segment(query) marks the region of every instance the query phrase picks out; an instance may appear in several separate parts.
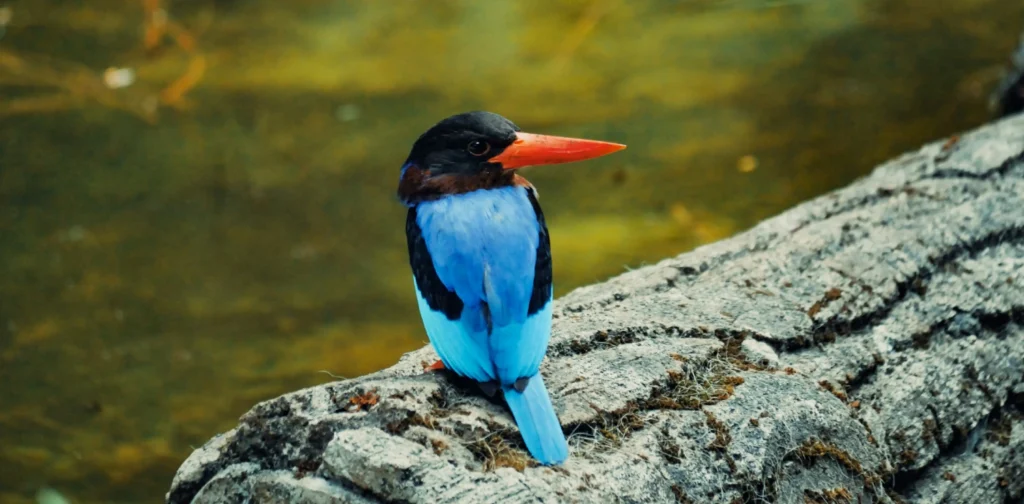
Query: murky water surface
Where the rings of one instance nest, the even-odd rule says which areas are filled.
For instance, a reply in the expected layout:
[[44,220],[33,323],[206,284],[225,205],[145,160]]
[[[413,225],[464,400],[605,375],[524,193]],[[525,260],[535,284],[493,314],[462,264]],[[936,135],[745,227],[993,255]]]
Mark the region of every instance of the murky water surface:
[[393,196],[400,165],[417,134],[445,115],[479,107],[506,115],[526,130],[627,142],[629,150],[594,162],[525,171],[539,189],[552,234],[557,294],[725,237],[806,199],[848,183],[888,157],[987,120],[986,99],[1019,33],[1024,6],[1019,0],[638,1],[598,0],[497,2],[447,1],[413,2],[298,1],[0,0],[0,384],[0,502],[32,502],[40,488],[54,488],[75,502],[160,502],[175,468],[193,447],[229,427],[254,403],[299,387],[377,370],[427,342],[418,321],[404,244],[404,212]]

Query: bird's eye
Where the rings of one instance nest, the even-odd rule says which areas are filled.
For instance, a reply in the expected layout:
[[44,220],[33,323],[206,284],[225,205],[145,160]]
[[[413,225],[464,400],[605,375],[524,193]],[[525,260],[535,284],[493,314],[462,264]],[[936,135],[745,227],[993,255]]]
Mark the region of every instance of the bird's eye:
[[471,154],[475,156],[482,156],[486,154],[490,149],[490,145],[486,142],[478,140],[474,140],[469,143],[467,147],[467,151]]

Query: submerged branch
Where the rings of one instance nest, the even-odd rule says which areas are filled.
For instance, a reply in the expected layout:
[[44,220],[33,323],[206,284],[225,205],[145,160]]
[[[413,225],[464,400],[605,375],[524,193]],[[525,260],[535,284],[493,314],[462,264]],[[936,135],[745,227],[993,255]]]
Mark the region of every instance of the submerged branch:
[[168,17],[161,0],[143,0],[145,15],[143,42],[144,49],[150,53],[156,50],[165,37],[169,37],[177,47],[189,56],[188,66],[182,75],[162,89],[156,90],[134,81],[134,72],[129,69],[110,68],[101,73],[81,64],[40,54],[35,54],[0,48],[0,85],[23,88],[40,88],[42,94],[0,99],[0,117],[11,115],[54,112],[91,105],[97,105],[130,113],[149,123],[156,123],[160,107],[184,108],[189,105],[184,96],[202,80],[207,64],[204,54],[197,51],[195,38],[188,30]]

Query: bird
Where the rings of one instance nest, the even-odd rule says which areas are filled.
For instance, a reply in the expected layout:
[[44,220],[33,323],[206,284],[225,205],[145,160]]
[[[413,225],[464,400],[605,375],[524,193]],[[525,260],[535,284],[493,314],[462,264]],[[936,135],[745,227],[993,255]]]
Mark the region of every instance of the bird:
[[446,369],[474,381],[489,398],[501,391],[530,455],[542,465],[560,465],[569,457],[567,441],[539,369],[547,350],[551,333],[553,294],[553,271],[549,234],[534,186],[517,172],[524,167],[567,163],[599,157],[624,149],[626,145],[610,142],[527,133],[505,117],[485,110],[455,114],[436,123],[417,138],[400,170],[397,196],[407,209],[406,231],[409,259],[420,316],[430,342],[440,359],[424,369],[428,371]]

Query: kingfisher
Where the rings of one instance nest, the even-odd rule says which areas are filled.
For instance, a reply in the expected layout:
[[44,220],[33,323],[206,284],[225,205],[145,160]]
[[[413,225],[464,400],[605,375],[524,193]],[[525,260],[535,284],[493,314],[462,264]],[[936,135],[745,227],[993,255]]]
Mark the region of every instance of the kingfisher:
[[447,369],[472,380],[490,397],[501,391],[532,457],[544,465],[559,465],[568,458],[568,445],[539,369],[550,339],[553,297],[552,261],[548,231],[534,186],[516,172],[523,167],[574,162],[610,154],[627,147],[618,143],[526,133],[505,117],[483,110],[454,115],[438,122],[417,139],[401,169],[397,194],[407,208],[406,233],[412,277],[423,326],[440,359],[425,370]]

